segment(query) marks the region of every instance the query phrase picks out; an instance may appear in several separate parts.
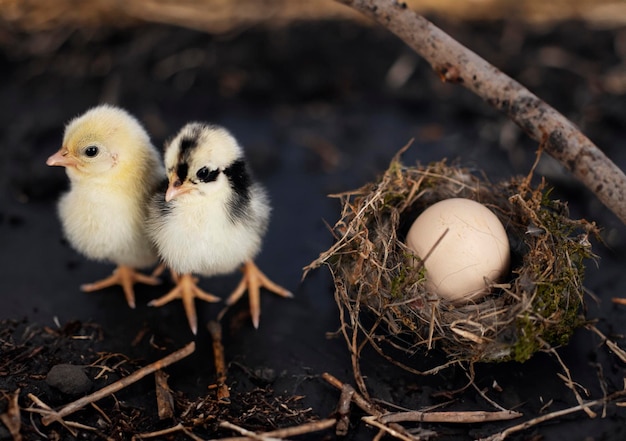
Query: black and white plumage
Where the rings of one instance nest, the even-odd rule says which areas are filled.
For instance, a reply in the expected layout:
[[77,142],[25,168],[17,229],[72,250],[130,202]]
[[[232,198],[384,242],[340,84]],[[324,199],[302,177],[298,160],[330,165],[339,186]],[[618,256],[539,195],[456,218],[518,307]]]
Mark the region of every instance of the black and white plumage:
[[192,274],[211,276],[231,273],[243,265],[244,276],[240,284],[227,301],[228,305],[234,303],[248,290],[253,323],[258,326],[260,313],[259,300],[261,285],[284,297],[290,297],[291,293],[267,279],[252,261],[260,251],[262,240],[267,228],[270,212],[269,200],[265,191],[250,175],[242,149],[232,135],[222,127],[197,122],[188,124],[166,145],[164,156],[168,185],[167,189],[156,195],[150,208],[149,221],[149,233],[156,246],[162,260],[176,275],[177,286],[167,295],[152,302],[152,306],[160,306],[176,298],[182,298],[192,331],[197,332],[197,321],[194,303],[195,298],[217,302],[218,298],[199,289]]

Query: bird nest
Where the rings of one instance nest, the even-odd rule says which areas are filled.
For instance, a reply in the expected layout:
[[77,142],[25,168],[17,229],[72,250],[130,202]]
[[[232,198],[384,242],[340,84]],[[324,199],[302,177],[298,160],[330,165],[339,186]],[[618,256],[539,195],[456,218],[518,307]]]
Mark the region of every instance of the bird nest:
[[[332,247],[309,265],[308,270],[325,264],[332,272],[342,325],[341,329],[354,357],[368,344],[385,357],[410,370],[416,370],[393,355],[404,352],[410,356],[420,351],[438,349],[448,356],[444,363],[423,373],[433,373],[448,365],[459,362],[527,361],[538,350],[546,350],[566,343],[575,329],[584,323],[583,279],[586,259],[593,257],[588,236],[597,233],[595,225],[584,220],[569,219],[567,204],[550,198],[550,191],[543,181],[532,189],[530,175],[495,184],[465,168],[449,165],[444,161],[424,166],[406,167],[399,161],[400,151],[380,180],[339,196],[343,206],[341,218],[332,229],[337,239]],[[461,305],[444,300],[425,288],[426,273],[422,265],[414,265],[414,259],[420,259],[403,242],[410,225],[420,212],[436,202],[453,197],[468,198],[482,203],[493,211],[505,227],[511,246],[511,270],[500,284],[492,284],[490,293],[481,299]]]

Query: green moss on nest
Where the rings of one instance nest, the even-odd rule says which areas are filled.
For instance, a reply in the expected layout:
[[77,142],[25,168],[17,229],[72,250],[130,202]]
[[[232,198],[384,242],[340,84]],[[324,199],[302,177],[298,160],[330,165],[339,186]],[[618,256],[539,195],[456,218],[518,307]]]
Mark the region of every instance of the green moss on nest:
[[[515,361],[522,362],[526,361],[541,348],[541,344],[537,337],[541,330],[537,327],[537,323],[531,317],[531,312],[518,317],[516,322],[517,332],[517,340],[512,346],[510,351],[510,359]],[[508,357],[503,357],[502,360],[505,361],[509,359]]]
[[[520,362],[526,361],[537,351],[546,346],[560,346],[568,342],[574,330],[585,323],[581,310],[583,299],[584,261],[594,258],[587,237],[589,230],[583,229],[585,234],[572,237],[576,230],[587,224],[582,221],[569,220],[567,207],[561,201],[549,199],[550,189],[541,192],[540,208],[535,212],[543,227],[540,233],[544,242],[551,245],[550,247],[538,245],[531,248],[525,257],[525,264],[528,270],[538,282],[533,293],[534,298],[528,312],[517,319],[516,325],[518,338],[511,348],[511,359]],[[542,275],[548,268],[550,271],[549,277],[542,281]],[[538,259],[537,253],[541,253]]]

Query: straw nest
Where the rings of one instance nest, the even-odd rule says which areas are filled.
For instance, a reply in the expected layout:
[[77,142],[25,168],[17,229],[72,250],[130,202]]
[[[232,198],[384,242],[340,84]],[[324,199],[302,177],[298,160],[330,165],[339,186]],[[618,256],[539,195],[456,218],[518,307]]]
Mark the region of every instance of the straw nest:
[[[399,160],[400,151],[380,180],[339,196],[343,206],[341,218],[334,227],[336,243],[308,266],[306,270],[325,265],[329,267],[333,276],[342,325],[341,329],[355,358],[367,343],[388,359],[395,362],[398,350],[409,355],[435,348],[447,354],[447,362],[428,372],[433,373],[446,366],[459,362],[527,361],[537,350],[546,350],[566,343],[576,328],[584,323],[583,278],[586,258],[594,258],[588,236],[597,233],[595,225],[584,220],[569,219],[567,204],[550,198],[550,190],[542,183],[532,189],[530,176],[494,184],[467,169],[449,165],[444,161],[424,166],[406,167]],[[512,265],[506,281],[492,286],[489,295],[469,304],[455,305],[426,290],[423,284],[427,275],[422,265],[414,265],[414,259],[419,259],[403,242],[410,225],[420,212],[434,203],[452,197],[462,197],[478,201],[490,208],[504,224],[511,245]],[[410,365],[398,363],[412,371]]]

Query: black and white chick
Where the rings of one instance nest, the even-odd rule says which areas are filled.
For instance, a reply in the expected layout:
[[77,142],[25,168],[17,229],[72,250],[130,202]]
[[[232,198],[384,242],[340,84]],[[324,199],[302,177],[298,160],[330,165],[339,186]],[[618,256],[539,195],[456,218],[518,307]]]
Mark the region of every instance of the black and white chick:
[[96,282],[82,285],[81,290],[90,292],[115,285],[122,285],[129,307],[135,308],[134,284],[138,282],[153,285],[160,283],[157,278],[139,273],[135,268],[145,268],[158,262],[156,250],[146,232],[146,220],[149,201],[165,174],[157,149],[153,146],[147,133],[138,120],[121,108],[108,105],[100,105],[71,120],[66,126],[61,149],[47,159],[47,166],[64,166],[70,181],[70,189],[59,199],[58,210],[65,236],[74,249],[91,259],[113,263],[118,266],[111,276]]
[[248,290],[253,325],[258,328],[260,316],[260,288],[263,287],[283,297],[293,297],[289,291],[273,282],[258,269],[253,260],[260,251],[263,237],[267,229],[270,213],[269,200],[265,191],[250,175],[242,148],[228,130],[216,125],[195,122],[187,124],[165,147],[164,158],[169,187],[154,198],[149,211],[149,233],[155,244],[163,263],[172,271],[177,286],[163,297],[152,301],[150,305],[158,307],[178,298],[182,300],[192,332],[197,333],[197,319],[194,298],[210,302],[219,301],[219,298],[200,289],[194,274],[209,276],[228,274],[242,266],[243,279],[225,302],[231,306]]

